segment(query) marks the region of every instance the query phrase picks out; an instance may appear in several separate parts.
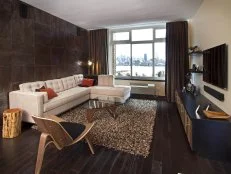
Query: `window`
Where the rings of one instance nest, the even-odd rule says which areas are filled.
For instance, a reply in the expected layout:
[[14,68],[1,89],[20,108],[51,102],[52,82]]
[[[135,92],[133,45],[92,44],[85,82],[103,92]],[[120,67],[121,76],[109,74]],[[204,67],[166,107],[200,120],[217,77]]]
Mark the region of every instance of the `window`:
[[154,77],[159,78],[164,78],[165,76],[165,60],[166,62],[165,56],[166,58],[165,49],[165,42],[155,42],[154,45],[154,71],[155,69],[154,73]]
[[113,33],[113,40],[115,41],[124,40],[128,40],[129,38],[129,32],[121,32],[117,33]]
[[132,44],[132,76],[139,77],[152,77],[152,56],[152,44],[148,43],[143,43],[145,44]]
[[115,47],[116,53],[115,51],[116,61],[116,76],[121,76],[119,77],[127,76],[131,76],[131,71],[130,67],[131,63],[131,51],[130,51],[131,49],[130,44],[116,44]]
[[166,36],[166,29],[156,29],[155,32],[155,37],[158,38],[165,38]]
[[132,30],[132,41],[138,41],[149,40],[153,40],[153,29],[141,29],[139,30]]
[[116,77],[121,78],[153,80],[153,79],[160,80],[165,80],[165,62],[166,58],[165,51],[165,46],[166,28],[146,28],[144,29],[132,29],[125,31],[121,31],[112,32],[112,45],[113,67],[114,73]]

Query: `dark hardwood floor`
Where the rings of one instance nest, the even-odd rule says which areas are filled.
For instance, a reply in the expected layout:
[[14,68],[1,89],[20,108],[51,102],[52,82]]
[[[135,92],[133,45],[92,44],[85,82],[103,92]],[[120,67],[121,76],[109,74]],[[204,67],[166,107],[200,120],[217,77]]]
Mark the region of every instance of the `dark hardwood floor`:
[[[139,156],[130,155],[130,154],[105,148],[99,146],[95,146],[96,155],[91,155],[87,145],[83,142],[66,148],[61,151],[59,151],[50,144],[46,150],[41,173],[47,173],[51,174],[55,173],[68,174],[66,173],[77,174],[79,173],[84,174],[86,173],[91,174],[95,173],[104,174],[152,174],[175,174],[179,173],[190,174],[231,174],[231,163],[225,162],[214,161],[203,158],[190,151],[179,117],[175,104],[171,104],[164,101],[158,101],[156,124],[154,130],[154,137],[152,142],[150,155],[146,158]],[[38,145],[40,133],[38,131],[26,128],[19,137],[12,139],[0,139],[0,174],[23,173],[27,174],[34,173]]]

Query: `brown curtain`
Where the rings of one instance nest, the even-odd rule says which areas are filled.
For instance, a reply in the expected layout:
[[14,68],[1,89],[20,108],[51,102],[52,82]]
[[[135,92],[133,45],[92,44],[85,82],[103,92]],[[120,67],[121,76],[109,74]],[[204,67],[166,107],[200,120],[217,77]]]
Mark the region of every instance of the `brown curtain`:
[[91,59],[93,63],[93,64],[91,67],[91,74],[97,75],[100,74],[108,74],[108,42],[107,33],[108,33],[107,29],[101,29],[97,30],[91,30],[89,33],[89,59]]
[[182,89],[185,84],[186,80],[185,76],[188,71],[189,66],[188,51],[188,23],[185,21],[182,21],[178,22],[173,22],[167,23],[166,28],[166,93],[167,101],[170,102],[174,102],[175,98],[174,94],[176,89]]

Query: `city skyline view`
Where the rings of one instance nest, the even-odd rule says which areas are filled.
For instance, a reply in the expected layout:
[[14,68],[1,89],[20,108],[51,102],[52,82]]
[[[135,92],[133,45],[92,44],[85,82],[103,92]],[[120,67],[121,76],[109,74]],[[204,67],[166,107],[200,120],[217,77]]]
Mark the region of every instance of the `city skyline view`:
[[[159,65],[161,66],[165,65],[165,43],[161,42],[156,42],[154,45],[155,49],[154,48],[154,59],[152,54],[153,53],[152,46],[153,44],[131,44],[133,45],[127,44],[118,44],[115,46],[116,54],[116,65],[131,65],[131,59],[133,65],[149,66],[153,64],[157,66]],[[132,57],[131,54],[131,46],[132,48]]]

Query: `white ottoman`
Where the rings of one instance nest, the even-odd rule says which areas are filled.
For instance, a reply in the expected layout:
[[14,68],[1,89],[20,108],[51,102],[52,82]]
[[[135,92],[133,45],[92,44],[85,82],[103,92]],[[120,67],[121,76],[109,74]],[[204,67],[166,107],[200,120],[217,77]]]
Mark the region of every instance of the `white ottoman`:
[[91,99],[98,98],[102,98],[109,99],[110,101],[110,97],[113,98],[117,97],[116,98],[117,101],[115,102],[125,103],[125,102],[130,96],[131,88],[130,86],[116,85],[112,87],[110,86],[95,86],[91,87],[91,92],[90,97]]

